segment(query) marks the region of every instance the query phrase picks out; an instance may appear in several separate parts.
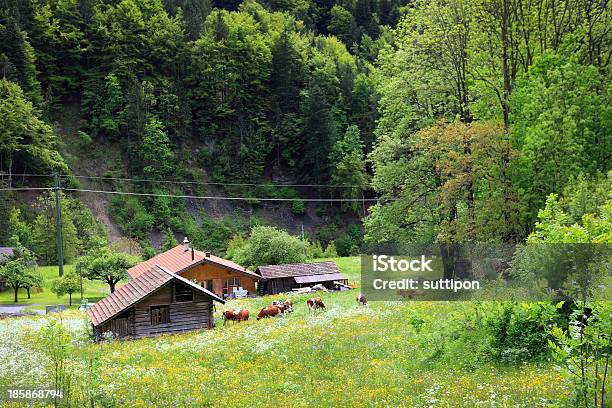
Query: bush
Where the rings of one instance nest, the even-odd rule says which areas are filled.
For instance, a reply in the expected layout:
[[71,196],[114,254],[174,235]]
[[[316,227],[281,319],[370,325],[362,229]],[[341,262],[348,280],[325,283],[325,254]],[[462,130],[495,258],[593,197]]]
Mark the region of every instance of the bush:
[[491,337],[491,353],[494,358],[505,363],[513,363],[541,358],[548,354],[548,341],[550,337],[548,326],[556,319],[556,310],[552,305],[545,303],[514,304],[510,303],[504,303],[487,319],[487,324]]
[[306,251],[308,259],[315,259],[324,257],[324,251],[319,241],[314,241],[310,242],[308,241],[305,243],[306,247]]
[[360,253],[363,242],[363,231],[360,225],[352,223],[347,226],[346,232],[334,240],[339,256],[352,256],[357,255]]
[[253,268],[261,265],[291,263],[297,263],[304,262],[306,258],[302,241],[298,238],[290,235],[285,231],[272,227],[263,226],[253,227],[247,244],[237,251],[234,258],[240,264]]
[[326,248],[323,254],[322,253],[322,257],[329,258],[338,257],[338,255],[334,242],[331,242]]
[[154,223],[154,217],[148,212],[137,198],[133,197],[127,197],[114,196],[110,203],[110,212],[112,217],[120,227],[123,233],[132,238],[146,239]]
[[326,246],[332,241],[333,241],[336,236],[337,232],[337,228],[336,224],[331,223],[323,226],[317,231],[315,235],[318,241],[320,241],[322,246]]
[[247,245],[247,241],[242,235],[238,234],[233,236],[230,240],[227,245],[226,257],[229,259],[234,259],[239,250],[240,250]]
[[305,213],[305,205],[303,201],[301,200],[293,200],[291,210],[293,214],[298,216],[306,214]]

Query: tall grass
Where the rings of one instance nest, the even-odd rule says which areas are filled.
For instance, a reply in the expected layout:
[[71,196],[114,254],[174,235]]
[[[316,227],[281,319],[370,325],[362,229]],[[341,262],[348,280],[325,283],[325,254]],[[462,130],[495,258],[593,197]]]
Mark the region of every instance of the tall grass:
[[[355,303],[356,291],[319,294],[328,307],[324,312],[308,313],[305,303],[308,296],[293,296],[296,311],[285,318],[266,319],[222,326],[220,318],[221,309],[232,307],[248,308],[254,317],[258,309],[280,296],[235,300],[216,310],[217,325],[216,329],[130,341],[113,341],[92,345],[83,335],[83,315],[77,312],[64,314],[64,320],[73,334],[73,365],[80,388],[94,387],[97,403],[106,406],[175,406],[179,407],[214,406],[409,406],[422,407],[437,406],[494,407],[515,406],[532,407],[565,405],[569,393],[551,362],[501,366],[483,357],[487,339],[476,324],[466,330],[474,306],[468,303],[452,302],[371,302],[367,308]],[[0,384],[35,384],[44,380],[46,363],[40,348],[39,333],[46,320],[41,317],[0,321]],[[339,261],[341,269],[353,280],[358,261],[351,258]],[[470,333],[462,339],[457,333]],[[96,377],[95,385],[89,380]]]

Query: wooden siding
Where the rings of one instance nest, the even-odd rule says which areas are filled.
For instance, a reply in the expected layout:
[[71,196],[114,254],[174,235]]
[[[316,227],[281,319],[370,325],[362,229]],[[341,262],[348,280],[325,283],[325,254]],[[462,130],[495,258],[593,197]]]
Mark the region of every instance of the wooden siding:
[[240,279],[240,286],[249,292],[249,294],[256,294],[256,280],[249,276],[211,264],[201,264],[195,266],[192,268],[181,273],[181,276],[190,280],[200,282],[208,280],[213,280],[213,292],[219,296],[223,296],[223,282],[224,280],[236,277]]
[[[129,336],[134,337],[148,337],[166,333],[177,333],[192,330],[212,327],[213,318],[212,309],[212,300],[200,292],[194,291],[193,302],[174,302],[174,294],[176,282],[171,282],[145,298],[127,311],[96,328],[97,336],[108,331],[113,331],[117,337]],[[151,306],[165,306],[169,306],[170,323],[151,325]]]
[[281,278],[271,279],[265,282],[265,294],[277,294],[283,292],[288,292],[295,288],[301,287],[295,281],[295,279],[291,277],[292,278]]

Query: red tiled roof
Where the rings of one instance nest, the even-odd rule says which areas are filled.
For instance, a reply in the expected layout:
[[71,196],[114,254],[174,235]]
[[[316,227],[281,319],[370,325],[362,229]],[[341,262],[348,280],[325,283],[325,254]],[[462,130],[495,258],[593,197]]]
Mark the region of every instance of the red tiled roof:
[[127,270],[131,278],[135,278],[156,265],[159,265],[171,272],[179,274],[199,264],[206,263],[214,264],[230,270],[238,272],[252,277],[256,279],[261,279],[260,276],[233,262],[211,254],[196,250],[193,251],[193,260],[191,250],[186,251],[181,244],[175,247],[135,266]]
[[[302,276],[329,274],[337,274],[341,276],[340,271],[334,261],[327,261],[324,262],[292,264],[268,265],[258,267],[256,271],[258,273],[267,279]],[[344,279],[343,277],[338,279]]]
[[219,302],[225,303],[221,298],[196,284],[157,265],[151,268],[117,289],[116,291],[93,305],[86,311],[94,326],[98,326],[132,306],[147,296],[174,279],[199,291]]

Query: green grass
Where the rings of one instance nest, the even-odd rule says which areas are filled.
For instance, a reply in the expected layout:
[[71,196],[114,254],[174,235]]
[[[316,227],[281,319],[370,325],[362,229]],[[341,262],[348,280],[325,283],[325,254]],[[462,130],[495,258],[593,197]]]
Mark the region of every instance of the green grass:
[[[42,288],[31,290],[31,298],[27,299],[27,290],[20,289],[18,295],[18,303],[14,303],[14,293],[12,289],[8,287],[4,292],[0,292],[0,305],[20,305],[18,304],[39,305],[32,308],[40,308],[48,305],[65,304],[68,308],[69,300],[69,296],[67,295],[58,298],[50,289],[54,280],[58,278],[58,266],[42,266],[37,268],[43,279],[43,283]],[[84,296],[88,301],[93,302],[97,301],[106,296],[110,293],[108,286],[99,281],[92,281],[85,279],[83,280],[84,292]],[[78,307],[80,299],[80,292],[73,293],[73,307]],[[63,270],[68,273],[74,269],[74,265],[66,265]]]
[[[309,295],[291,296],[295,303],[295,312],[287,317],[256,321],[255,316],[258,310],[280,296],[233,300],[216,309],[216,329],[130,341],[113,341],[96,344],[88,343],[83,336],[83,313],[69,312],[63,314],[64,323],[72,329],[74,345],[72,366],[75,372],[75,398],[82,397],[90,380],[101,406],[166,406],[189,407],[212,406],[380,406],[449,407],[562,406],[567,404],[568,391],[553,364],[546,362],[504,366],[483,358],[482,350],[486,339],[478,325],[466,328],[474,305],[467,302],[373,302],[367,307],[358,306],[355,301],[356,291],[319,294],[327,305],[327,311],[308,313],[305,303]],[[49,381],[49,369],[44,368],[38,330],[44,323],[42,316],[0,320],[0,385],[37,384]],[[221,310],[231,307],[247,308],[251,313],[250,321],[222,327]],[[359,258],[334,259],[350,281],[358,281]],[[411,322],[421,318],[424,322],[419,331]],[[7,361],[2,355],[13,356]]]

